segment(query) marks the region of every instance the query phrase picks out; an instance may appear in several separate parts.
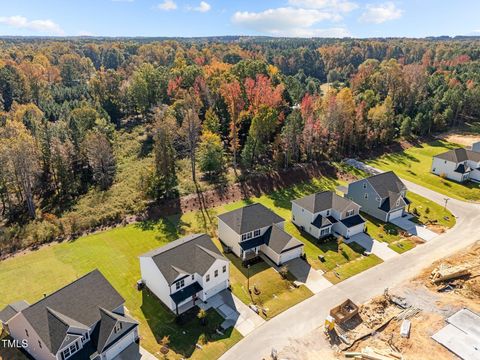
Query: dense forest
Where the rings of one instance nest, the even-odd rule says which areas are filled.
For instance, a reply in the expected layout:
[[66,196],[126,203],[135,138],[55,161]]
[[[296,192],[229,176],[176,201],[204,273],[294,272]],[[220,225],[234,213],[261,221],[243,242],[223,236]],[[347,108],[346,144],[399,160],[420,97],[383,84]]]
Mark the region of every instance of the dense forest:
[[288,168],[300,163],[336,160],[381,147],[403,138],[414,138],[480,119],[480,39],[424,39],[315,40],[252,38],[152,40],[144,39],[50,39],[6,38],[0,41],[0,251],[11,251],[28,246],[74,236],[100,225],[121,221],[126,215],[140,213],[149,204],[242,179],[253,174]]

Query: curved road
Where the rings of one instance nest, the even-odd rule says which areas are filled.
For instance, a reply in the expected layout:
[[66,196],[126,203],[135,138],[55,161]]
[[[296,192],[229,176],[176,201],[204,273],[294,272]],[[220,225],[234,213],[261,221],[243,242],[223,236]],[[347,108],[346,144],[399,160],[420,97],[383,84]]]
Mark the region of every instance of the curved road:
[[[245,359],[254,360],[268,358],[272,348],[280,350],[289,344],[290,339],[301,338],[322,325],[330,309],[346,298],[350,298],[357,303],[363,303],[375,296],[381,295],[386,287],[391,288],[413,277],[433,262],[460,250],[480,240],[480,234],[478,230],[480,222],[480,204],[470,203],[450,198],[448,202],[448,209],[458,218],[455,226],[447,232],[399,256],[386,261],[378,265],[321,292],[287,310],[260,326],[225,353],[220,360],[232,360]],[[410,190],[444,206],[446,196],[402,179]]]

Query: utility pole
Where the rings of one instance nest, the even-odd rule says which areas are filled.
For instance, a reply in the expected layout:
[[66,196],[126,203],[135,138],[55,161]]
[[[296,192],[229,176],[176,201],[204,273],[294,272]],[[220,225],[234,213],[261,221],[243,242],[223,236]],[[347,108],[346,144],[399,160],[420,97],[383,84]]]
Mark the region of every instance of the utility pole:
[[447,204],[450,199],[448,198],[444,198],[445,202],[444,209],[445,211],[447,208]]

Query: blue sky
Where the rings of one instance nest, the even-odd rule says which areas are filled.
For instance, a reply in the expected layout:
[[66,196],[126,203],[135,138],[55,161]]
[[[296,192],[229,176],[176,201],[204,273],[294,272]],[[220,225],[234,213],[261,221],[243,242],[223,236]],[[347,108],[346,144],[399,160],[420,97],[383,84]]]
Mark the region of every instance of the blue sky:
[[310,37],[314,36],[325,37],[375,37],[398,36],[418,37],[446,35],[480,35],[480,0],[400,0],[396,1],[352,0],[76,0],[0,0],[0,35],[61,35],[76,36],[81,35],[104,36],[182,36],[255,35]]

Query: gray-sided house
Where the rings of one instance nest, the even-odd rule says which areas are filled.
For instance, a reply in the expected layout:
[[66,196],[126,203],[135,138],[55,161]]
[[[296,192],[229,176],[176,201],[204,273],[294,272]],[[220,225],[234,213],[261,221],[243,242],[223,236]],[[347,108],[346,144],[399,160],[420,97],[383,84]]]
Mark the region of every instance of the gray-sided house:
[[112,359],[122,353],[125,349],[138,340],[138,323],[126,314],[124,308],[124,300],[98,270],[95,270],[31,305],[23,301],[9,305],[0,312],[0,319],[12,338],[20,342],[26,341],[28,345],[25,349],[35,360],[57,360],[76,359],[107,360]]
[[480,182],[480,143],[474,143],[471,150],[462,148],[454,149],[444,153],[442,153],[433,157],[431,170],[434,174],[448,178],[448,179],[462,183],[469,180]]
[[304,244],[284,231],[284,224],[285,220],[261,204],[256,203],[222,214],[218,216],[218,234],[221,242],[226,246],[231,249],[233,253],[244,261],[248,261],[258,256],[262,253],[277,265],[281,265],[286,262],[295,258],[302,256],[304,252]]
[[224,257],[208,235],[204,234],[194,234],[177,240],[157,249],[140,256],[140,264],[142,279],[147,287],[171,310],[177,314],[182,313],[196,305],[197,301],[205,301],[229,286],[229,260]]
[[292,222],[299,227],[313,236],[318,239],[333,234],[338,234],[348,239],[352,236],[364,231],[365,227],[365,221],[359,214],[360,206],[351,200],[340,196],[332,191],[325,191],[303,197],[292,201]]
[[407,188],[397,175],[393,172],[389,171],[350,183],[348,186],[348,191],[346,197],[350,199],[361,206],[362,211],[380,220],[387,222],[404,215],[410,202],[406,196]]

